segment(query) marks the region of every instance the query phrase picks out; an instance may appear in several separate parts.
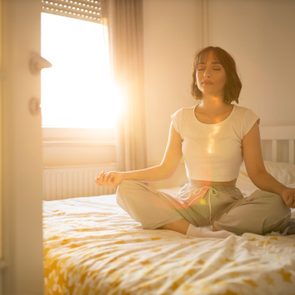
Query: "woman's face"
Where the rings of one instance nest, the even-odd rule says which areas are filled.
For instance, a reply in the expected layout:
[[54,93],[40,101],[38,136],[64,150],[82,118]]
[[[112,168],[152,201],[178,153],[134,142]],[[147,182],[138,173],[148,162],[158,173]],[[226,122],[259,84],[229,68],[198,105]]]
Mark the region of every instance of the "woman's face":
[[220,63],[214,53],[214,52],[210,51],[209,53],[201,57],[197,65],[196,73],[196,77],[197,85],[200,90],[204,96],[217,96],[224,97],[224,88],[226,81],[226,74],[224,68]]

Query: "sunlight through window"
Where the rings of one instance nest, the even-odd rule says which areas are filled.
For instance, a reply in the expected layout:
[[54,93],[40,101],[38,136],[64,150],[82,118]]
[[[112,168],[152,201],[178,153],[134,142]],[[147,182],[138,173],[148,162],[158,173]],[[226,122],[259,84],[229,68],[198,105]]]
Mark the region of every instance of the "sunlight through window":
[[42,56],[51,62],[52,68],[44,69],[41,76],[42,116],[42,127],[49,128],[114,128],[122,106],[121,100],[113,82],[110,61],[107,32],[107,27],[101,24],[50,14],[42,13],[41,50]]

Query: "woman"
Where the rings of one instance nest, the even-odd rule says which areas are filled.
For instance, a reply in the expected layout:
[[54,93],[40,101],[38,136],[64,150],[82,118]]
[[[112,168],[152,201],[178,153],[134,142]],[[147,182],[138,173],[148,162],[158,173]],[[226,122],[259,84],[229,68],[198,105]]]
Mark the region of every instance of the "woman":
[[[119,185],[117,191],[117,203],[146,229],[170,229],[190,236],[203,237],[225,237],[233,233],[238,234],[249,232],[260,234],[266,234],[273,231],[286,232],[290,218],[290,208],[295,208],[295,189],[287,187],[271,176],[265,169],[261,151],[259,129],[259,118],[250,110],[232,103],[234,101],[238,103],[238,99],[242,85],[236,71],[236,66],[232,57],[224,50],[218,47],[206,47],[195,56],[193,76],[192,94],[198,101],[195,107],[183,108],[172,115],[172,119],[167,146],[162,162],[158,165],[145,169],[123,172],[101,172],[96,179],[98,184],[108,184]],[[180,191],[176,198],[169,195],[152,189],[140,181],[155,181],[169,177],[175,170],[182,156],[184,160],[189,181]],[[260,190],[245,198],[235,185],[242,160],[244,161],[249,176],[253,182]]]

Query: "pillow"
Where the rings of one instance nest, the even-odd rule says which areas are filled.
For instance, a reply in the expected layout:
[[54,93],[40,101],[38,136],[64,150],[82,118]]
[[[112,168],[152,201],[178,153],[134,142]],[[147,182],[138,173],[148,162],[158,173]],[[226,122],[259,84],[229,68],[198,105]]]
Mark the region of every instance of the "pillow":
[[[265,167],[268,172],[280,182],[286,185],[293,183],[295,183],[295,165],[293,164],[282,162],[264,161]],[[247,175],[247,170],[246,172],[245,164],[243,163],[240,169],[240,173],[243,175]]]

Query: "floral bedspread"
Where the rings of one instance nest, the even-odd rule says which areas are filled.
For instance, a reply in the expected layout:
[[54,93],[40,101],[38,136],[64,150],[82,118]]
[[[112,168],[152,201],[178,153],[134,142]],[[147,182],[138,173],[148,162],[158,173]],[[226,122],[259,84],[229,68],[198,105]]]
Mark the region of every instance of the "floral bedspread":
[[75,294],[79,295],[104,294],[199,294],[238,295],[247,294],[295,294],[295,235],[287,236],[270,235],[264,236],[249,234],[238,236],[233,235],[225,239],[206,238],[188,238],[181,234],[166,230],[144,230],[123,211],[116,204],[114,195],[106,196],[77,198],[53,201],[44,201],[44,256],[45,294]]

